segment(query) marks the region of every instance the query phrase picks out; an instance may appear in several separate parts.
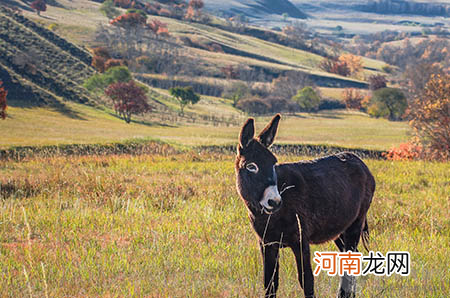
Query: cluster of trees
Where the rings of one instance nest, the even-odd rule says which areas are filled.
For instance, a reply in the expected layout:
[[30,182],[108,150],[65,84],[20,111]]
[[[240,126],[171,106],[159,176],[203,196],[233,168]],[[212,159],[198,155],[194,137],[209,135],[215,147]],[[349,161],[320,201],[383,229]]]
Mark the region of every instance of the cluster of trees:
[[145,113],[151,111],[152,107],[147,102],[147,87],[134,81],[130,72],[126,66],[112,66],[103,73],[98,73],[85,80],[84,87],[99,97],[106,95],[112,101],[112,105],[116,113],[124,120],[130,124],[132,115]]
[[374,75],[369,78],[369,86],[372,91],[371,94],[365,95],[358,89],[352,88],[348,88],[344,90],[342,95],[346,108],[358,110],[365,112],[374,117],[380,117],[395,121],[401,120],[406,117],[405,113],[408,106],[406,95],[400,89],[394,88],[388,88],[386,84],[387,82],[386,77],[379,75]]
[[127,9],[131,9],[140,10],[148,14],[189,20],[194,21],[204,21],[205,19],[202,14],[202,9],[204,6],[203,0],[191,0],[187,3],[183,0],[155,1],[151,3],[143,3],[139,1],[121,0],[107,0],[102,3],[101,10],[107,17],[111,19],[115,18],[120,14],[116,7]]
[[323,59],[319,65],[321,69],[327,72],[334,73],[343,76],[356,76],[362,71],[363,67],[362,60],[361,62],[361,57],[350,54],[343,54],[338,57],[327,57]]
[[6,113],[7,105],[6,97],[8,93],[8,91],[2,86],[4,82],[0,81],[0,117],[1,119],[5,119],[7,115]]

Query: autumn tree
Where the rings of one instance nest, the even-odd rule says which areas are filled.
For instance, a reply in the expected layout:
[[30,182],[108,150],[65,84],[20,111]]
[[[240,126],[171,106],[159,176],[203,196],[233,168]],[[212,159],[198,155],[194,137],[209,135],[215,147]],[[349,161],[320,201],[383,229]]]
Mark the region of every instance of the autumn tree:
[[427,157],[435,159],[446,160],[450,158],[450,74],[438,74],[432,76],[428,83],[426,84],[423,96],[416,99],[411,109],[412,120],[410,122],[419,141],[423,146]]
[[350,54],[342,54],[338,59],[341,63],[347,65],[351,75],[357,75],[361,70],[362,72],[363,66],[362,61],[360,56],[358,56]]
[[0,118],[5,119],[7,114],[6,115],[7,104],[6,97],[8,93],[8,91],[2,86],[3,82],[1,80],[0,82]]
[[170,88],[169,91],[172,96],[179,102],[180,106],[180,115],[184,115],[184,109],[186,105],[191,104],[195,104],[200,100],[200,96],[196,94],[191,86],[187,86],[189,87],[180,87]]
[[320,98],[319,96],[311,86],[307,86],[300,90],[298,90],[298,93],[294,96],[292,98],[293,101],[297,103],[302,111],[311,112],[317,111],[320,104]]
[[126,123],[131,123],[131,116],[134,114],[141,114],[147,112],[151,110],[151,108],[147,102],[147,97],[143,88],[139,86],[132,80],[128,82],[117,82],[109,85],[105,91],[105,94],[111,98],[115,111],[124,119]]
[[363,106],[362,100],[363,102],[364,97],[363,93],[359,90],[354,88],[347,88],[342,92],[343,100],[347,109],[351,109],[362,110]]
[[40,12],[45,12],[47,8],[46,4],[44,0],[35,0],[37,1],[33,1],[30,6],[34,9],[35,9],[38,15],[40,15]]
[[373,75],[369,77],[369,88],[372,90],[376,90],[387,87],[387,80],[385,76],[381,75]]
[[187,11],[185,17],[186,19],[191,20],[197,18],[201,15],[201,10],[204,6],[204,4],[202,0],[190,0],[189,2]]

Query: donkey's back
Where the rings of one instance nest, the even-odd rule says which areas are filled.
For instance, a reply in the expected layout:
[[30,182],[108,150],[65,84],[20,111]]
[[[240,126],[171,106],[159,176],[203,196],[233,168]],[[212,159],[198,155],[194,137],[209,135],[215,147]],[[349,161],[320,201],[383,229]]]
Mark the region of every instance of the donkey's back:
[[360,158],[351,152],[342,152],[337,154],[309,161],[281,164],[277,166],[278,185],[291,185],[295,187],[283,196],[283,200],[296,214],[300,214],[306,225],[307,233],[310,243],[321,243],[336,238],[351,225],[356,222],[360,225],[364,226],[367,212],[370,206],[375,188],[375,180],[368,168]]

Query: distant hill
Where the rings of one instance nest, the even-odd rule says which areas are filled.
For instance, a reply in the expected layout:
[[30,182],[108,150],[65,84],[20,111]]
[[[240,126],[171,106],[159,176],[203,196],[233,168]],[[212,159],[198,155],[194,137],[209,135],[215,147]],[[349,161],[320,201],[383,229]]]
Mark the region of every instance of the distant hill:
[[29,104],[43,105],[58,102],[59,98],[76,102],[84,103],[89,101],[89,93],[81,85],[85,79],[93,73],[93,69],[89,66],[91,61],[90,53],[76,46],[43,27],[25,17],[6,8],[0,6],[0,77],[9,93],[8,98],[16,102],[21,102],[20,105]]
[[292,3],[301,9],[315,8],[317,9],[321,7],[339,9],[343,10],[348,9],[352,10],[386,15],[397,14],[431,16],[439,16],[450,17],[450,5],[449,1],[441,0],[422,1],[406,0],[367,0],[363,1],[349,0],[300,0],[291,0]]
[[289,17],[304,19],[308,16],[299,9],[288,0],[230,0],[226,1],[212,0],[204,0],[205,5],[208,10],[221,12],[225,15],[231,16],[241,14],[251,18],[263,18],[268,16],[266,15],[281,15],[286,13]]

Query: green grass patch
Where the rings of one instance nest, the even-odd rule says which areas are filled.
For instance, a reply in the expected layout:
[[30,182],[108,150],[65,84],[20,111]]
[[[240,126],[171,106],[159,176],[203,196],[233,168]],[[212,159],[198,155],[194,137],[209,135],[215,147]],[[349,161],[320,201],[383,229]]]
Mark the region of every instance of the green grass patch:
[[[230,296],[261,297],[263,293],[262,280],[262,266],[255,235],[250,226],[244,205],[238,198],[235,190],[233,156],[228,155],[185,153],[166,157],[156,155],[124,156],[61,157],[32,159],[20,162],[0,162],[0,285],[3,295],[12,296],[32,295],[37,296],[111,296],[215,297]],[[407,277],[394,276],[386,277],[367,276],[358,279],[358,296],[371,297],[382,295],[393,297],[444,297],[450,290],[450,267],[447,260],[450,241],[448,195],[450,191],[450,166],[442,163],[369,161],[367,162],[377,181],[377,189],[368,217],[371,233],[370,249],[385,253],[392,250],[405,250],[411,252],[411,275]],[[280,297],[301,296],[292,252],[283,249],[280,264]],[[338,278],[321,274],[316,280],[316,293],[318,297],[332,297],[337,292]],[[331,243],[318,246],[312,246],[313,250],[336,250]],[[291,161],[295,158],[281,156],[280,161]]]

